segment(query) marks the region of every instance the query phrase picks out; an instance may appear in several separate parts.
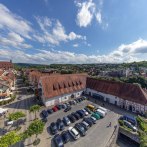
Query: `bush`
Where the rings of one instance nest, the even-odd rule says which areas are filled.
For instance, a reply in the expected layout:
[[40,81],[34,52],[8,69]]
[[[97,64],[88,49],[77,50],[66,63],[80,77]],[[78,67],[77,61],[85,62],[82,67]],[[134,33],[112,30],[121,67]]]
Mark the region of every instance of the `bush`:
[[124,124],[123,120],[118,120],[118,121],[120,125],[120,126],[124,126]]
[[141,117],[139,115],[137,118],[138,125],[140,130],[139,132],[140,142],[140,147],[146,147],[147,145],[147,121]]

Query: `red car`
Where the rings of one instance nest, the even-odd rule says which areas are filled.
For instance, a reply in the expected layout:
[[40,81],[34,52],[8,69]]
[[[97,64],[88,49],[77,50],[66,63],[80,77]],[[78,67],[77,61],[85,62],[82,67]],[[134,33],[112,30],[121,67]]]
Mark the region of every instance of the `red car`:
[[58,111],[58,109],[55,105],[52,109],[54,112]]

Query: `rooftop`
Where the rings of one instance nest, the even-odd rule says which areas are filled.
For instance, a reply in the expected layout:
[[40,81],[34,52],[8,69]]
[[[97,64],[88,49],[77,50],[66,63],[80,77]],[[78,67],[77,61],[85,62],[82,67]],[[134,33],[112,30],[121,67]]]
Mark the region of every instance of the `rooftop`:
[[97,91],[102,92],[104,93],[113,95],[123,99],[138,103],[147,105],[147,94],[144,89],[140,88],[142,87],[137,84],[134,84],[124,83],[112,81],[100,80],[92,78],[87,78],[86,87],[89,88],[93,89]]

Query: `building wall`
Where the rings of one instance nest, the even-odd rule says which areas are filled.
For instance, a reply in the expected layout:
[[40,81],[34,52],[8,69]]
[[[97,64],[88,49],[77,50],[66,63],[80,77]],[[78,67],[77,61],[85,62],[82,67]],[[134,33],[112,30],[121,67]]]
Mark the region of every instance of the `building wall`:
[[[83,91],[84,90],[80,91],[79,91],[68,94],[66,94],[59,96],[47,99],[47,101],[42,95],[42,99],[46,107],[52,106],[60,103],[63,103],[71,99],[73,99],[77,97],[81,96],[81,95]],[[71,98],[72,95],[74,95],[74,98]]]
[[135,113],[142,113],[144,114],[147,110],[147,106],[136,103],[131,101],[125,100],[122,98],[117,97],[113,95],[107,94],[100,92],[87,88],[85,92],[85,93],[90,95],[93,96],[96,94],[103,96],[104,100],[105,101],[110,102],[108,103],[114,104],[118,106],[127,110],[129,110]]

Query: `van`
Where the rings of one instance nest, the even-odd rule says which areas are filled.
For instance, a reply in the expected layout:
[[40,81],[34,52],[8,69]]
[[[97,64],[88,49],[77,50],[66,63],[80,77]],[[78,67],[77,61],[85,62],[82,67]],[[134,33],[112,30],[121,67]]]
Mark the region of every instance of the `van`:
[[105,108],[100,106],[97,108],[105,112],[106,113],[109,111]]
[[90,104],[86,106],[88,107],[87,108],[91,110],[91,111],[95,111],[95,106],[94,106]]
[[96,111],[102,118],[106,116],[106,113],[100,109],[97,109]]

